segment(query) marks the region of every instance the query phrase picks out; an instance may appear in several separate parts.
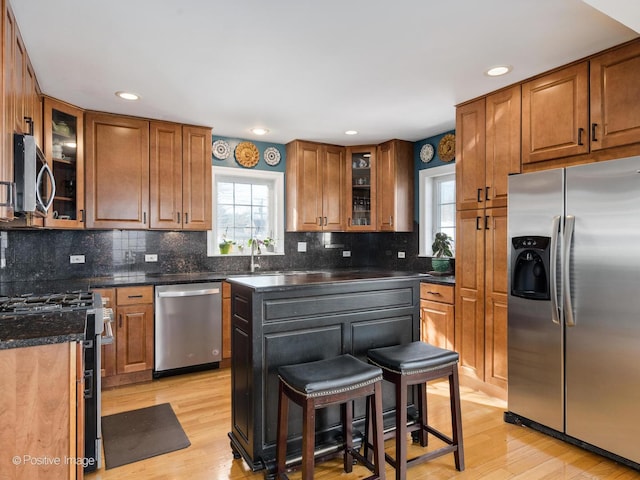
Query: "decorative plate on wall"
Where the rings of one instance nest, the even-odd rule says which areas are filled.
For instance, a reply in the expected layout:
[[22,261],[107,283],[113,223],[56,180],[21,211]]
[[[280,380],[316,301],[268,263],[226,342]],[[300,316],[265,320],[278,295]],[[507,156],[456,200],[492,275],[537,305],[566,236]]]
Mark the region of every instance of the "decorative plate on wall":
[[259,153],[258,149],[254,143],[246,141],[238,144],[235,150],[235,157],[237,162],[242,166],[248,168],[252,168],[256,166],[259,160]]
[[438,147],[438,155],[442,161],[447,162],[453,160],[455,156],[455,136],[452,134],[446,134],[440,141]]
[[212,145],[213,155],[218,159],[223,160],[229,157],[231,150],[229,145],[226,141],[222,140],[216,140]]
[[278,149],[274,147],[269,147],[265,149],[263,156],[266,163],[271,166],[275,166],[279,163],[281,159],[281,155]]
[[433,157],[434,155],[434,148],[431,144],[427,143],[422,146],[420,152],[420,158],[422,162],[426,163],[430,161]]

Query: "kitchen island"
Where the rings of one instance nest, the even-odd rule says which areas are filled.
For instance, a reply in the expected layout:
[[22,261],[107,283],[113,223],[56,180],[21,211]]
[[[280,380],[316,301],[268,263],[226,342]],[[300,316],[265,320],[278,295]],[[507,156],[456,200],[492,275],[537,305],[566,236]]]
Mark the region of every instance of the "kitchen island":
[[[421,276],[415,273],[364,270],[360,271],[304,272],[269,275],[230,277],[232,310],[232,423],[229,435],[234,456],[243,458],[254,471],[265,469],[266,478],[274,474],[277,425],[278,384],[277,370],[279,366],[325,359],[347,353],[364,360],[369,349],[419,340],[419,288]],[[328,454],[339,449],[340,421],[339,407],[331,407],[317,412],[316,449]],[[290,411],[288,461],[293,461],[301,452],[301,409],[292,405]],[[392,386],[384,385],[384,417],[392,420],[395,404]],[[354,408],[354,429],[363,431],[365,408],[364,401],[358,401]]]

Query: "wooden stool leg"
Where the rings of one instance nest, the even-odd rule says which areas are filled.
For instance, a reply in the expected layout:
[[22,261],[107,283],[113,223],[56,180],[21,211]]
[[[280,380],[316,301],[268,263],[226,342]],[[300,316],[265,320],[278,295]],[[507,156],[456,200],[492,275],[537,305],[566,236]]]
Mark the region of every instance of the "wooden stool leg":
[[370,397],[366,400],[365,414],[365,418],[363,446],[363,456],[367,461],[371,462],[373,454],[372,448],[369,447],[372,443],[371,438],[373,430],[372,429],[372,416],[375,412],[374,407],[374,399]]
[[302,460],[302,480],[313,480],[314,474],[314,461],[315,439],[315,405],[313,399],[306,399],[303,406],[303,425]]
[[344,442],[344,449],[345,449],[343,458],[344,464],[344,471],[347,473],[351,473],[353,469],[353,457],[352,453],[353,447],[353,431],[352,433],[353,419],[352,402],[346,402],[341,405],[341,412]]
[[276,454],[277,458],[277,465],[276,478],[280,478],[280,475],[285,473],[286,469],[286,453],[288,429],[288,414],[289,400],[284,391],[283,385],[280,381],[279,388],[279,404],[277,426],[277,450]]
[[396,480],[405,480],[407,472],[407,383],[403,376],[400,376],[396,388],[396,456],[395,460],[396,464]]
[[449,377],[451,413],[452,417],[452,436],[453,444],[457,446],[457,448],[454,452],[454,457],[456,469],[459,471],[465,470],[464,459],[463,444],[460,395],[459,388],[459,383],[457,365],[452,366],[452,372]]
[[367,398],[367,404],[372,403],[370,407],[371,415],[371,422],[373,437],[374,463],[374,475],[377,475],[379,480],[386,480],[385,465],[384,440],[383,415],[382,382],[377,382],[375,386],[374,395]]
[[426,382],[418,385],[418,410],[420,418],[419,419],[420,430],[418,432],[418,438],[419,442],[422,447],[426,447],[428,444],[428,437],[426,427],[428,425],[427,396],[427,386]]

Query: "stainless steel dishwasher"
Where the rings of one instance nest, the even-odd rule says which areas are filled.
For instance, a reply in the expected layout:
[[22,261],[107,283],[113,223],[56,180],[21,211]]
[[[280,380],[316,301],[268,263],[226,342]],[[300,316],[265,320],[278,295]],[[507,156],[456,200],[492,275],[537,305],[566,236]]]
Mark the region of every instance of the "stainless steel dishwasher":
[[202,369],[219,367],[222,349],[221,310],[221,282],[155,286],[155,356],[154,377]]

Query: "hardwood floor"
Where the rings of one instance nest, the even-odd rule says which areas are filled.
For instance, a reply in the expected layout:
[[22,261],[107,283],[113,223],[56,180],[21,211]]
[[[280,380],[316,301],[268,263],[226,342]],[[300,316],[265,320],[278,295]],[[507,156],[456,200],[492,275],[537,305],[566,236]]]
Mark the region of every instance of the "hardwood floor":
[[[230,369],[217,370],[161,379],[139,385],[119,387],[103,392],[103,416],[166,402],[170,402],[192,445],[185,449],[109,470],[102,469],[84,477],[90,480],[173,480],[177,479],[200,480],[245,479],[262,480],[263,472],[252,472],[243,461],[233,459],[227,434],[230,429]],[[591,479],[639,479],[640,473],[599,456],[526,428],[507,424],[502,419],[507,403],[464,388],[462,392],[462,411],[464,448],[466,468],[465,472],[456,472],[452,455],[447,455],[409,469],[408,480],[434,479]],[[430,422],[450,434],[447,384],[442,382],[429,385]],[[363,479],[371,473],[357,464],[352,474],[343,473],[340,458],[316,465],[315,479]],[[394,471],[388,464],[386,470],[388,479],[395,479]],[[438,441],[430,436],[430,448],[438,448]],[[387,442],[387,453],[393,453],[393,439]],[[290,474],[291,480],[300,479],[300,471]],[[420,451],[419,447],[409,446],[410,451]]]

